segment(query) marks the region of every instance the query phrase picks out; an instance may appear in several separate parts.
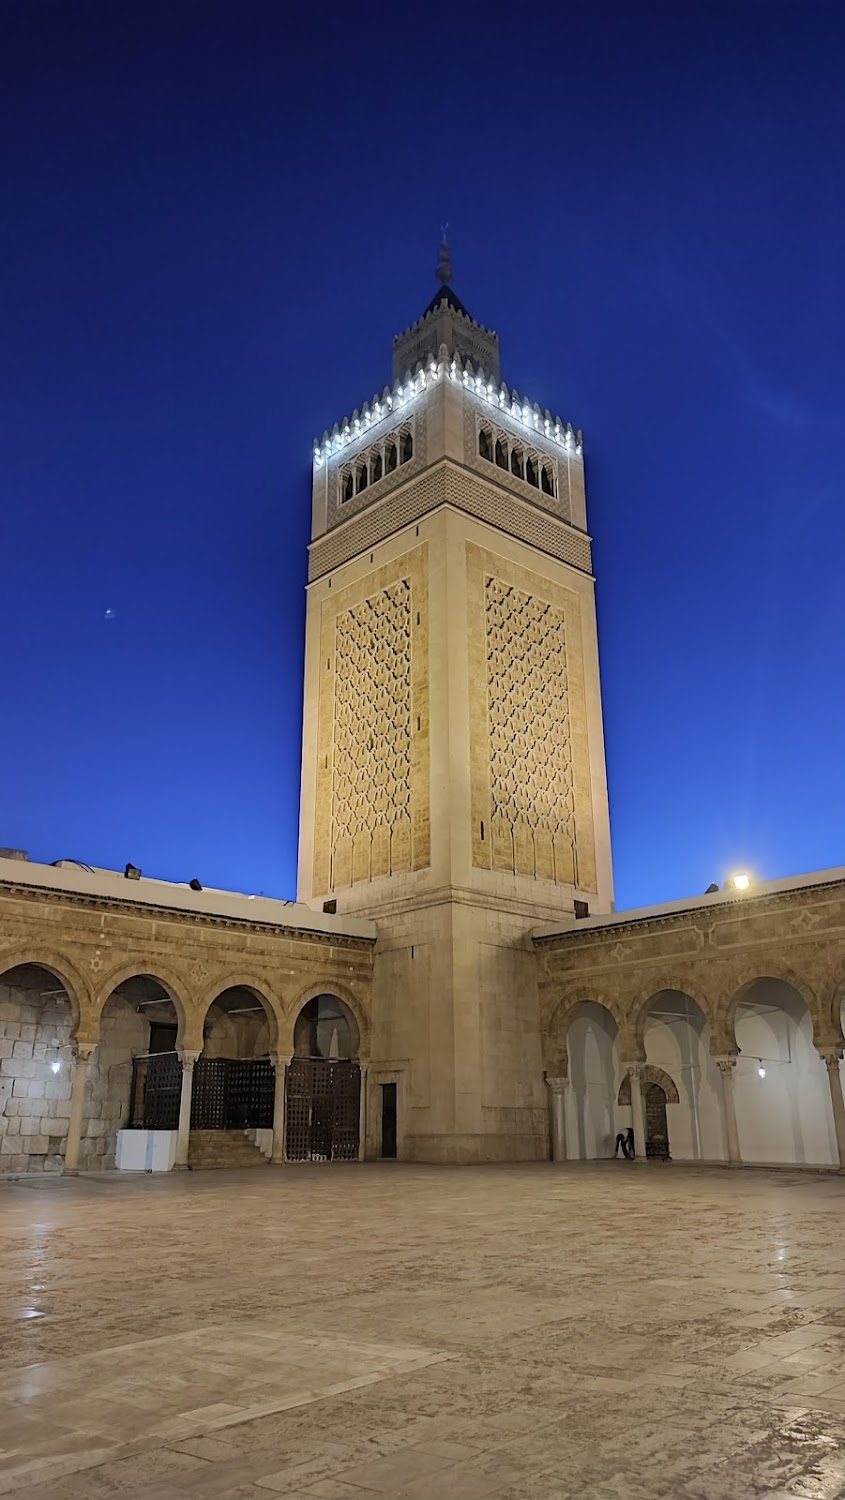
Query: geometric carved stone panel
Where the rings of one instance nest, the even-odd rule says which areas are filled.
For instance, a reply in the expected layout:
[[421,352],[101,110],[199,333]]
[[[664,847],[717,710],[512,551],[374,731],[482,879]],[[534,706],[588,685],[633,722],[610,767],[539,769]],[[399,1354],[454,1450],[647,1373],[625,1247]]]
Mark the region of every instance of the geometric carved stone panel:
[[324,602],[321,626],[321,661],[315,826],[314,896],[381,877],[428,867],[430,859],[430,802],[429,783],[427,546],[423,544],[393,563],[377,569]]
[[485,579],[485,621],[490,757],[491,838],[493,867],[573,885],[575,878],[575,820],[564,613],[545,599],[532,596],[492,575]]
[[334,704],[334,767],[332,809],[332,887],[343,887],[376,874],[393,874],[411,868],[411,591],[409,579],[401,579],[339,615],[336,621],[336,682]]
[[596,860],[579,596],[560,584],[471,543],[467,544],[468,636],[470,676],[471,800],[473,866],[590,891],[596,890]]

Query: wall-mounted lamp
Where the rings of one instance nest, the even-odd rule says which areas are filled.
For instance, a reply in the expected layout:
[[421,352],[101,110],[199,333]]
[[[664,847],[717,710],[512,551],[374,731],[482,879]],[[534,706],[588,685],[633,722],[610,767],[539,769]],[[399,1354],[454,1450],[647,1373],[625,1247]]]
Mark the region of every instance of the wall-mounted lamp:
[[189,886],[192,891],[200,892],[204,889],[198,878],[195,877],[190,880]]
[[52,1061],[50,1065],[51,1069],[54,1074],[58,1074],[61,1068],[61,1061],[57,1059]]
[[135,880],[140,880],[142,872],[140,868],[136,867],[132,863],[127,863],[125,867],[124,874],[125,878]]

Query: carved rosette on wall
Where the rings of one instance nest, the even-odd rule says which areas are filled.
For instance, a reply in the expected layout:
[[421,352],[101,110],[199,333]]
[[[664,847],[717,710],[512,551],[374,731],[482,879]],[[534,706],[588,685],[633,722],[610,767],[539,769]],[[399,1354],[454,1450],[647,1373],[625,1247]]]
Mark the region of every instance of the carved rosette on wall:
[[322,672],[317,772],[314,883],[314,895],[384,876],[427,867],[430,856],[428,670],[427,548],[425,544],[378,570],[324,603],[321,631]]
[[470,648],[473,865],[592,890],[596,889],[596,872],[581,641],[579,600],[572,592],[469,543],[467,549]]

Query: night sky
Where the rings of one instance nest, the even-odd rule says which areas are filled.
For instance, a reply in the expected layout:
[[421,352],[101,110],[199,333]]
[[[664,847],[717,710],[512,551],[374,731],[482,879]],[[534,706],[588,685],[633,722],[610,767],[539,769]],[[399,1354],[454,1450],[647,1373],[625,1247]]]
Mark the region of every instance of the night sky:
[[61,857],[286,898],[295,894],[305,574],[312,439],[390,381],[391,335],[418,318],[432,295],[440,224],[449,221],[457,293],[475,318],[500,332],[504,380],[583,429],[598,601],[617,906],[695,895],[739,864],[768,879],[845,863],[843,648],[845,329],[845,13],[839,4],[462,6],[290,6],[279,3],[6,3],[0,9],[0,117],[3,199],[0,455],[4,621],[0,841],[47,862]]

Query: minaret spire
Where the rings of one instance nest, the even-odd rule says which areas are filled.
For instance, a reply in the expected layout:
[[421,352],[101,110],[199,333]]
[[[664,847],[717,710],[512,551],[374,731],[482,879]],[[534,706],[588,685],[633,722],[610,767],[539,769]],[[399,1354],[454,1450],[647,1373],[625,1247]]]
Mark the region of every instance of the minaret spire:
[[450,251],[447,237],[448,223],[442,226],[442,236],[436,273],[437,278],[442,285],[447,285],[453,280],[453,274]]

